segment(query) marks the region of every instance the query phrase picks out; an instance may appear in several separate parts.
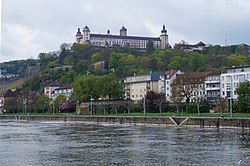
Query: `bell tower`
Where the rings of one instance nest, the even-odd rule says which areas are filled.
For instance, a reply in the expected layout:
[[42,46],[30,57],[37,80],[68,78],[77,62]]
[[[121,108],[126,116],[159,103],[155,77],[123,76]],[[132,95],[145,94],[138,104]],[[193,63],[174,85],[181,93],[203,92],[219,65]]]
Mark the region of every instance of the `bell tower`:
[[168,40],[167,30],[165,29],[165,25],[163,25],[163,30],[162,28],[160,37],[161,43],[161,49],[167,49],[169,45]]
[[120,36],[127,36],[127,30],[123,25],[122,28],[120,30]]
[[83,36],[80,30],[80,28],[78,28],[78,32],[77,30],[75,37],[76,41],[76,43],[82,43],[83,41]]
[[83,42],[87,42],[90,41],[90,30],[88,26],[85,26],[83,29]]

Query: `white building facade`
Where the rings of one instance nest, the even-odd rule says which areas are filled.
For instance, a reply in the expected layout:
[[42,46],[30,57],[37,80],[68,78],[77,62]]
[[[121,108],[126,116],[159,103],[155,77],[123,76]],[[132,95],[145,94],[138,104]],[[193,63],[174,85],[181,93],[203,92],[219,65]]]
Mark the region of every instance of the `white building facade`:
[[235,101],[237,101],[237,97],[238,97],[236,90],[240,83],[247,81],[250,81],[250,66],[244,66],[240,67],[237,67],[227,68],[225,73],[222,73],[220,77],[220,81],[221,93],[220,92],[221,97],[226,97]]
[[70,86],[66,85],[62,85],[57,82],[52,82],[52,83],[45,87],[44,90],[44,95],[48,97],[53,100],[60,94],[61,94],[65,95],[67,99],[70,99],[71,98],[73,89]]
[[169,44],[167,31],[165,27],[165,25],[163,25],[163,30],[162,28],[160,37],[150,37],[132,36],[128,36],[127,34],[127,30],[123,25],[120,31],[120,35],[112,35],[109,30],[107,30],[107,34],[91,34],[88,26],[85,26],[82,31],[82,33],[79,27],[78,30],[75,36],[76,42],[77,43],[89,43],[93,45],[94,46],[107,47],[107,46],[111,47],[122,46],[127,46],[131,48],[146,49],[148,41],[152,41],[155,48],[161,49],[165,49],[169,48]]
[[218,73],[218,72],[216,73],[212,73],[207,75],[205,79],[205,93],[207,100],[212,101],[212,100],[216,100],[219,96],[220,98],[220,74],[222,73]]
[[63,94],[66,98],[68,100],[71,98],[73,90],[70,86],[63,86],[65,87],[60,87],[54,90],[54,92],[52,94],[52,100],[55,100],[56,98],[59,94]]
[[173,83],[177,76],[178,75],[183,73],[179,70],[171,70],[166,72],[165,72],[163,76],[162,74],[159,78],[158,84],[159,86],[159,93],[160,93],[164,94],[167,101],[170,101],[170,97],[172,96],[171,88],[171,84]]

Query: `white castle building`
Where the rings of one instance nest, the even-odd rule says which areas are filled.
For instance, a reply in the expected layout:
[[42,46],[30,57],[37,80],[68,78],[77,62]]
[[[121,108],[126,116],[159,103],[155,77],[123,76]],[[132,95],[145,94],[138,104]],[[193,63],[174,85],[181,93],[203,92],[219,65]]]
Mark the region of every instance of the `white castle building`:
[[162,28],[160,37],[152,37],[132,36],[128,36],[127,34],[127,30],[123,25],[120,31],[120,35],[112,35],[109,30],[107,30],[107,34],[91,34],[88,26],[85,26],[81,32],[79,27],[75,36],[76,40],[76,43],[90,43],[95,46],[105,47],[108,46],[112,47],[121,46],[128,46],[131,48],[146,49],[146,46],[148,41],[152,41],[155,48],[160,49],[167,49],[169,46],[167,30],[165,29],[165,25],[163,25],[163,30]]

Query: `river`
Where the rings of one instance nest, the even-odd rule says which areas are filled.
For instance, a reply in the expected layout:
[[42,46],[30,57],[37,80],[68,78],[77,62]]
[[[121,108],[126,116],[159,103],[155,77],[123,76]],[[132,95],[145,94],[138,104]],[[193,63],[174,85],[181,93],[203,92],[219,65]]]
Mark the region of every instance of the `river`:
[[37,122],[6,121],[0,121],[0,166],[73,166],[94,165],[98,166],[105,165],[124,165],[141,166],[154,165],[158,166],[177,165],[226,166],[230,166],[234,163],[238,163],[241,159],[241,166],[245,165],[250,165],[250,141],[249,130],[247,131],[232,129],[189,128],[181,127],[157,127],[141,126],[86,124],[82,123]]

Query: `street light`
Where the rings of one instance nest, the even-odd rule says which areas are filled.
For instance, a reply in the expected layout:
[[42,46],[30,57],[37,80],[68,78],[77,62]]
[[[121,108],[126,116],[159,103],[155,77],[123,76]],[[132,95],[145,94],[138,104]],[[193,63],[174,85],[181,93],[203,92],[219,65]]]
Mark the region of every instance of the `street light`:
[[144,116],[146,116],[146,93],[145,91],[144,95],[143,108],[144,112]]
[[91,107],[91,115],[93,115],[93,105],[92,101],[94,100],[92,97],[92,95],[90,95],[91,99],[90,97]]
[[232,106],[233,108],[232,102],[233,98],[232,91],[230,91],[230,116],[232,119]]
[[24,107],[24,112],[22,113],[26,114],[27,104],[27,99],[25,97],[23,101]]
[[52,100],[52,104],[53,116],[55,113],[55,104],[54,100]]

